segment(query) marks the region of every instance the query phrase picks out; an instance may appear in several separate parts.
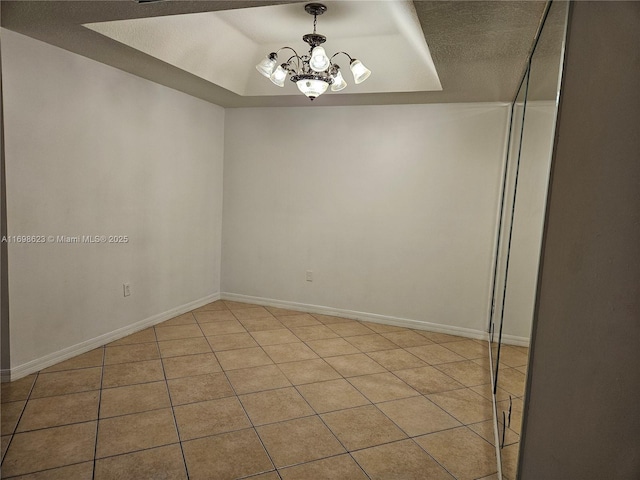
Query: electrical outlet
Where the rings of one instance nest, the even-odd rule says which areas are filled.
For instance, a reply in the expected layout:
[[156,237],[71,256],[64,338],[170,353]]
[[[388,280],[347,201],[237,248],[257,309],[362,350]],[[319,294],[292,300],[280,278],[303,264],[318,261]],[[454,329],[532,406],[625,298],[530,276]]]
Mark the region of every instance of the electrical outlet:
[[123,285],[123,289],[124,297],[127,297],[131,295],[131,293],[130,284],[126,283],[124,284]]
[[306,271],[306,281],[311,282],[313,281],[313,271]]

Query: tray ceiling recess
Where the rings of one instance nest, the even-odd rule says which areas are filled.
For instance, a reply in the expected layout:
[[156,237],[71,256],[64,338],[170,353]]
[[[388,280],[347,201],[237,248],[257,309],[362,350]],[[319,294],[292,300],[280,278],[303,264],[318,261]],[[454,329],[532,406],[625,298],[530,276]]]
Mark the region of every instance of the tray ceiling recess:
[[[267,53],[289,45],[302,53],[309,48],[301,38],[312,29],[302,3],[240,9],[142,18],[83,24],[85,27],[199,77],[241,96],[301,96],[295,84],[288,81],[284,88],[276,88],[256,71],[255,66]],[[350,94],[441,91],[442,87],[412,1],[391,1],[343,1],[325,2],[327,10],[318,21],[318,32],[328,38],[324,48],[333,51],[347,51],[357,56],[375,73],[365,83],[358,85],[357,92],[350,89]],[[329,95],[342,95],[341,91]]]

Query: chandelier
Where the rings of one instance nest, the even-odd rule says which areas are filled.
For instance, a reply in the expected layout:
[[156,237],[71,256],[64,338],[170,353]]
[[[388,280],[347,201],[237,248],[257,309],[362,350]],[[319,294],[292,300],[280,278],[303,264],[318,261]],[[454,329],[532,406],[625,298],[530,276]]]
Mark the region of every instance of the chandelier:
[[[323,14],[328,9],[325,5],[318,3],[310,3],[305,6],[305,11],[314,17],[313,33],[306,34],[302,38],[310,47],[309,54],[300,56],[292,47],[282,47],[277,52],[273,52],[266,56],[255,68],[262,74],[278,86],[283,88],[288,74],[291,81],[295,82],[299,90],[311,100],[313,100],[326,91],[330,85],[333,92],[343,90],[347,85],[341,73],[339,65],[333,63],[333,58],[340,54],[346,55],[350,61],[350,67],[355,83],[359,84],[368,78],[371,73],[362,63],[345,52],[338,52],[329,58],[321,45],[326,42],[326,36],[316,33],[317,16]],[[291,50],[294,54],[277,67],[278,54],[283,50]]]

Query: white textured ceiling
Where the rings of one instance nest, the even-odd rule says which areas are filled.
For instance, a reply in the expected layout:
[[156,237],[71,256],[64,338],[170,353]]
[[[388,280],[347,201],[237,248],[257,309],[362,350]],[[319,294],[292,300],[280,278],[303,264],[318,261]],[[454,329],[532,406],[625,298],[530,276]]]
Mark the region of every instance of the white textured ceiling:
[[[255,51],[256,57],[246,64],[253,81],[259,81],[271,93],[264,95],[241,95],[163,60],[83,26],[88,24],[169,17],[214,12],[225,14],[234,11],[252,11],[271,5],[291,5],[292,18],[283,20],[284,27],[269,17],[269,23],[264,23],[262,15],[257,21],[261,27],[271,25],[268,34],[283,34],[282,44],[303,45],[300,36],[312,30],[311,17],[303,11],[304,2],[295,0],[179,0],[139,3],[132,0],[87,0],[79,1],[57,0],[1,0],[0,5],[0,22],[3,27],[101,62],[224,107],[309,106],[309,100],[294,90],[291,95],[273,95],[274,89],[280,90],[255,72],[252,65],[270,49]],[[384,78],[374,60],[354,46],[350,53],[358,57],[374,71],[365,83],[357,86],[351,85],[340,93],[326,93],[314,101],[314,106],[405,104],[466,102],[511,102],[522,77],[537,28],[545,8],[545,1],[413,0],[413,5],[421,28],[420,37],[408,36],[413,45],[428,44],[443,89],[428,91],[402,91],[363,93],[363,89]],[[331,2],[329,11],[319,19],[319,33],[325,33],[330,21],[348,22],[347,12],[341,13],[351,2]],[[373,23],[367,16],[374,11],[370,10],[347,24],[355,36],[361,38],[362,29]],[[258,44],[263,33],[253,24],[245,24],[248,41]],[[210,44],[232,49],[224,35],[215,35]],[[326,50],[332,52],[344,45],[330,35]],[[182,52],[185,57],[192,56],[191,62],[217,68],[190,52]],[[393,60],[397,50],[385,44],[385,60]],[[417,78],[421,74],[411,74],[412,63],[403,65],[403,70]],[[226,17],[228,28],[239,29],[233,20]],[[156,39],[162,44],[172,42],[167,36]],[[381,28],[377,33],[387,33]]]
[[[313,17],[304,11],[303,4],[289,4],[244,9],[142,18],[85,24],[86,27],[242,96],[300,95],[293,82],[286,82],[284,88],[278,88],[258,73],[254,67],[266,54],[286,45],[292,47],[301,55],[308,52],[308,45],[302,41],[302,35],[313,31]],[[438,91],[442,88],[412,1],[400,0],[343,0],[325,2],[328,8],[326,13],[318,17],[317,32],[328,37],[324,46],[328,54],[344,51],[361,60],[373,73],[367,81],[355,86],[348,70],[348,58],[340,55],[334,60],[341,65],[349,86],[340,93],[378,93]],[[290,55],[285,50],[280,56],[280,61],[285,61]]]

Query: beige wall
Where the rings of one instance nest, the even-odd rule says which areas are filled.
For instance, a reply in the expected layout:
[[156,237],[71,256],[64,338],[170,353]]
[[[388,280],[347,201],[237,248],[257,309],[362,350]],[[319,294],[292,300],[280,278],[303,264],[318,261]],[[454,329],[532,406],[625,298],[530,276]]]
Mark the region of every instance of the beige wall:
[[[318,306],[345,314],[357,312],[387,321],[403,319],[454,333],[482,336],[486,328],[500,176],[504,153],[508,106],[496,104],[229,109],[226,113],[222,276],[223,292],[242,295],[255,300],[290,302],[299,307]],[[305,271],[313,271],[313,282],[306,282]]]
[[543,248],[542,266],[534,324],[532,359],[529,369],[528,411],[526,415],[521,445],[520,480],[589,479],[640,479],[640,234],[640,91],[637,86],[640,72],[640,4],[636,2],[576,2],[572,5],[566,54],[565,74],[560,103],[559,122]]
[[[11,367],[17,376],[117,335],[147,321],[154,321],[219,292],[224,109],[206,102],[21,35],[3,29],[2,46],[9,235],[129,235],[127,244],[12,244],[8,246],[11,343]],[[132,294],[126,299],[123,295],[123,283],[130,283]]]

